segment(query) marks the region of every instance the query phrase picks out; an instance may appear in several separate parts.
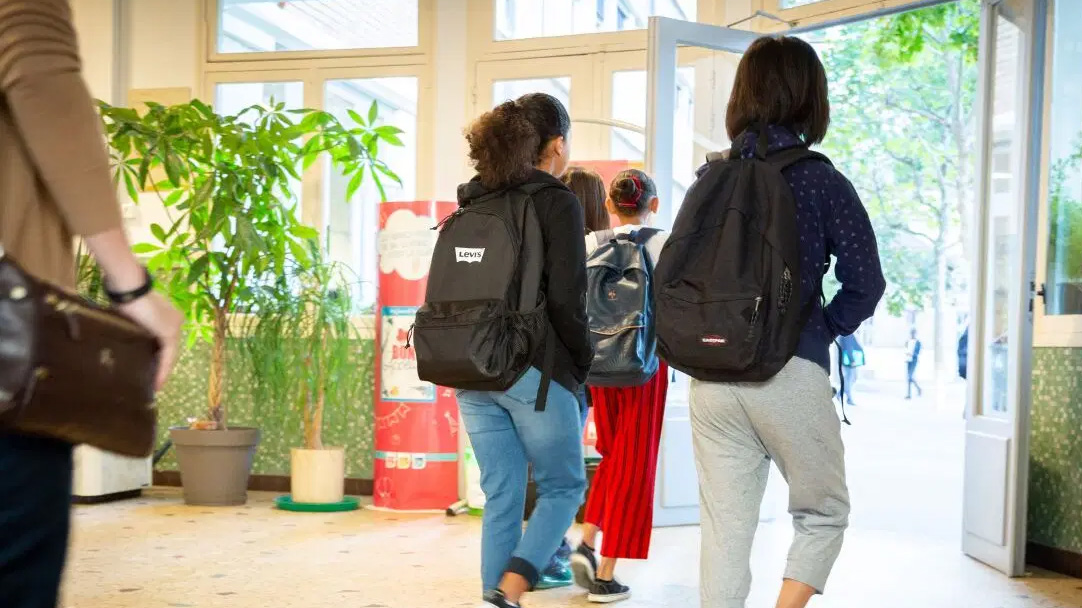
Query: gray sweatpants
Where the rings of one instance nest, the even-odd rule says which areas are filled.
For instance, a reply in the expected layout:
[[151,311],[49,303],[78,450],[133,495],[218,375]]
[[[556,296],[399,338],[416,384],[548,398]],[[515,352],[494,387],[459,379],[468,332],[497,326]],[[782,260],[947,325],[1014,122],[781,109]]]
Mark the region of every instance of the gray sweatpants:
[[841,547],[850,509],[844,469],[844,448],[827,373],[814,362],[794,358],[778,375],[765,383],[725,384],[692,381],[690,407],[702,508],[701,608],[744,608],[751,584],[750,557],[771,460],[776,463],[790,487],[789,509],[796,532],[789,554],[785,578],[804,583],[822,592]]

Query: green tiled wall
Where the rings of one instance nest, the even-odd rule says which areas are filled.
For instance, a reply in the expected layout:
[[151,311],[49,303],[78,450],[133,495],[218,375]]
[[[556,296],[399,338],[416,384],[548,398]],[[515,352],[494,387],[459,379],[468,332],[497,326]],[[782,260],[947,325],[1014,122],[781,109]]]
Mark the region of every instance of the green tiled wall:
[[[288,407],[254,403],[249,390],[251,380],[241,358],[234,356],[229,359],[230,373],[227,377],[226,397],[229,424],[235,426],[255,426],[263,431],[253,466],[255,474],[288,475],[290,467],[290,448],[300,446],[302,440],[301,417]],[[356,403],[327,406],[325,413],[323,442],[329,446],[346,446],[346,477],[372,479],[373,395],[373,341],[358,342],[355,381],[364,384],[363,399]],[[168,438],[168,427],[186,424],[187,418],[198,416],[206,409],[207,365],[209,358],[209,345],[198,343],[183,353],[175,372],[159,399],[160,444]],[[157,470],[176,470],[175,453],[171,450],[157,465]],[[230,352],[236,352],[241,345],[231,343]]]
[[1028,537],[1029,541],[1082,554],[1082,348],[1034,348],[1031,429]]

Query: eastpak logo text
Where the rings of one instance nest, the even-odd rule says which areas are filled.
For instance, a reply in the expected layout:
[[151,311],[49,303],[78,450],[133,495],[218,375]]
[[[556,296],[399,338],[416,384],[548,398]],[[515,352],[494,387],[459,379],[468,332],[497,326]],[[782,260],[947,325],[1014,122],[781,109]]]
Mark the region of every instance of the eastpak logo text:
[[715,335],[707,335],[701,337],[701,341],[704,345],[711,346],[721,346],[727,344],[727,339],[723,337]]
[[477,263],[482,262],[485,251],[485,248],[469,248],[455,247],[456,262]]

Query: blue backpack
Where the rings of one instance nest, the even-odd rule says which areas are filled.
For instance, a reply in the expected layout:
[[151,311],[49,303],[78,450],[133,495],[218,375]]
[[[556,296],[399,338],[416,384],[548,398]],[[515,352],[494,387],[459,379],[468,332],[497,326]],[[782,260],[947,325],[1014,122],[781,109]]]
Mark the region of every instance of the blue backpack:
[[623,387],[644,385],[656,374],[659,367],[656,345],[655,319],[653,299],[653,266],[644,244],[660,230],[645,228],[629,234],[617,234],[610,230],[594,232],[599,245],[587,258],[587,307],[590,335],[595,354],[587,384],[602,387]]

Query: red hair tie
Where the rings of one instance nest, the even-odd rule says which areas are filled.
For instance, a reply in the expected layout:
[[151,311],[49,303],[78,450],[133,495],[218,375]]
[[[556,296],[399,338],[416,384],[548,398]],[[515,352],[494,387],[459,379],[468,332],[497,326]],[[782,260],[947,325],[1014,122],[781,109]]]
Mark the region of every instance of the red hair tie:
[[637,208],[643,195],[644,191],[641,181],[634,173],[628,174],[628,176],[636,187],[636,196],[633,200],[627,201],[622,201],[616,204],[620,207]]

